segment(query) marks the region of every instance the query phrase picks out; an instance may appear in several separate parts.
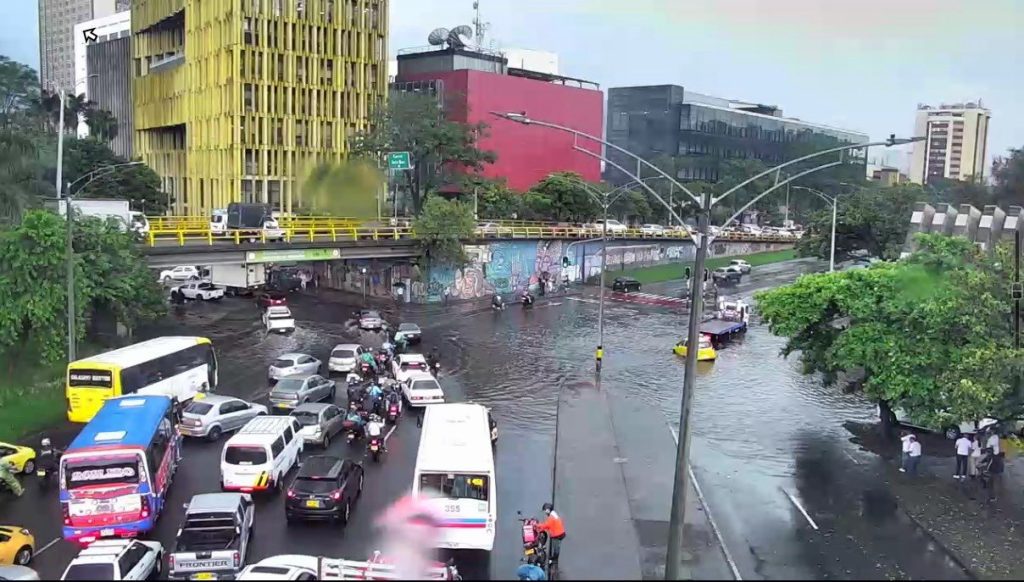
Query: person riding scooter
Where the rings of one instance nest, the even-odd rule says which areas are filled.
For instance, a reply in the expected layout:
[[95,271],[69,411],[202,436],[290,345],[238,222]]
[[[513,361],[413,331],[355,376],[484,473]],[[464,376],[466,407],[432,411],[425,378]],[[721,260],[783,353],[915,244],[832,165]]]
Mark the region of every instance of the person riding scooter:
[[374,373],[374,374],[378,373],[378,368],[376,360],[372,352],[370,351],[366,351],[359,355],[361,363],[369,364],[370,367]]
[[534,297],[528,290],[523,292],[522,299],[522,304],[525,306],[531,306],[534,302]]
[[50,439],[45,437],[41,440],[40,449],[36,459],[37,473],[40,473],[40,477],[45,478],[57,473],[58,468],[59,458],[63,452],[52,446]]
[[383,395],[383,391],[379,385],[376,382],[371,384],[367,391],[367,396],[370,402],[370,410],[375,413],[379,411],[381,402]]
[[500,294],[495,294],[492,298],[492,308],[499,311],[504,310],[505,306],[502,298]]
[[376,438],[378,439],[383,452],[387,452],[386,445],[382,437],[384,425],[383,419],[374,413],[370,417],[365,427],[365,434],[368,444],[372,439]]

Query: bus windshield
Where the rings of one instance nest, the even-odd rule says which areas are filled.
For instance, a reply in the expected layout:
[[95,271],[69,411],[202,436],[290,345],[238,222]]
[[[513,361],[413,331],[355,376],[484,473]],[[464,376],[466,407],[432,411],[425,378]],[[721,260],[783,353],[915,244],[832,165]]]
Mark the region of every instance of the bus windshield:
[[433,490],[451,499],[469,499],[483,501],[489,501],[489,476],[481,474],[449,474],[425,473],[420,475],[420,490]]
[[140,480],[140,471],[144,470],[137,455],[123,455],[109,458],[74,458],[66,459],[64,468],[65,482],[65,487],[70,490],[83,487],[91,487],[113,485],[138,484]]

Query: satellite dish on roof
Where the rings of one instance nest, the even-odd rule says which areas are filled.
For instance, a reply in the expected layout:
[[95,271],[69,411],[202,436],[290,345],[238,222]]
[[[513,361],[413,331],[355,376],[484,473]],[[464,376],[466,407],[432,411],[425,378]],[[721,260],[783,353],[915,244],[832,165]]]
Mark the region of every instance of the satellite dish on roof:
[[448,29],[444,28],[436,28],[428,35],[428,42],[430,45],[439,46],[445,44],[450,34]]
[[473,29],[467,25],[459,25],[450,31],[447,38],[449,48],[458,49],[466,48],[466,44],[462,37],[469,39],[473,37]]

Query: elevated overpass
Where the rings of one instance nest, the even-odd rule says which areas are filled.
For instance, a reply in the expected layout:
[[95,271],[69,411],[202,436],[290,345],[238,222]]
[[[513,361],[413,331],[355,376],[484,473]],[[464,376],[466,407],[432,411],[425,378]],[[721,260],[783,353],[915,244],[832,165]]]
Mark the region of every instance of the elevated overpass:
[[[199,217],[156,217],[150,219],[150,232],[140,244],[150,266],[161,267],[183,264],[221,264],[251,262],[296,262],[326,260],[415,257],[422,253],[419,241],[411,227],[375,224],[348,218],[320,217],[293,217],[279,220],[284,237],[282,241],[268,240],[262,230],[236,230],[221,234],[212,232],[207,219]],[[473,237],[465,241],[468,245],[505,240],[588,240],[602,237],[601,229],[552,223],[517,221],[492,221],[477,229]],[[639,229],[607,233],[610,240],[626,243],[636,241],[687,243],[691,237],[685,230],[647,231]],[[758,235],[728,232],[718,235],[716,242],[756,242],[795,243],[795,238],[776,235]]]

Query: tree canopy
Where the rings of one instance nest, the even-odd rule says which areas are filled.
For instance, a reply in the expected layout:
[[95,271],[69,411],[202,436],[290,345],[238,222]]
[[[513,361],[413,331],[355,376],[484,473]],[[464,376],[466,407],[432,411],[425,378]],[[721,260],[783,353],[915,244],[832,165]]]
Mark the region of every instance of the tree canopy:
[[[163,213],[169,205],[168,196],[162,191],[159,176],[146,165],[136,165],[117,169],[96,178],[86,184],[86,180],[73,187],[72,195],[76,197],[130,200],[134,209],[153,214]],[[66,185],[99,168],[126,163],[125,159],[113,153],[105,143],[93,137],[64,139],[63,177]]]
[[456,200],[447,200],[442,197],[434,195],[428,197],[421,211],[413,223],[413,229],[424,248],[429,263],[433,265],[444,265],[461,267],[467,259],[461,241],[472,238],[476,224],[473,215],[472,206]]
[[410,195],[413,213],[419,213],[425,195],[453,180],[456,172],[479,171],[487,164],[495,161],[496,153],[478,148],[478,139],[486,133],[486,123],[468,124],[448,120],[435,97],[421,93],[398,92],[391,95],[385,103],[378,104],[371,113],[369,129],[357,135],[352,144],[353,154],[382,163],[388,151],[405,151],[410,153],[411,170],[397,171],[396,180]]
[[1020,370],[1021,355],[1012,349],[1007,248],[1000,248],[994,257],[984,253],[967,240],[939,235],[919,235],[920,251],[899,262],[880,263],[870,268],[804,276],[791,285],[757,294],[759,310],[774,333],[789,338],[782,354],[799,353],[806,373],[821,373],[829,384],[843,372],[863,371],[862,389],[866,395],[885,405],[904,409],[916,420],[943,427],[992,415],[1008,419],[1021,407],[1011,381]]
[[[66,226],[63,218],[51,212],[33,209],[16,228],[0,232],[0,301],[5,307],[0,313],[0,352],[8,365],[26,358],[53,362],[65,357],[67,300],[65,260]],[[130,327],[160,315],[164,309],[163,293],[140,257],[132,236],[122,231],[115,221],[104,222],[94,218],[80,218],[76,221],[74,238],[75,260],[76,330],[81,340],[90,321],[99,311],[110,313]]]

